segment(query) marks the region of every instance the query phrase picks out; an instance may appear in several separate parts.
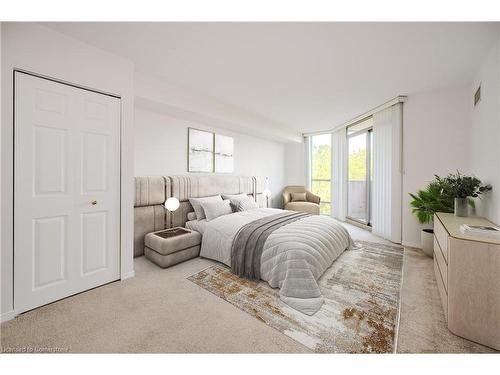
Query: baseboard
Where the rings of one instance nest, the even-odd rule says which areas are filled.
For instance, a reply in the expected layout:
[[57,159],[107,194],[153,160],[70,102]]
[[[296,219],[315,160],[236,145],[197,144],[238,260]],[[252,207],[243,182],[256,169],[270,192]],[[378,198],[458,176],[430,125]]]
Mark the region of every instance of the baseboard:
[[422,244],[418,243],[405,242],[401,244],[405,247],[409,247],[417,249],[421,249],[421,245]]
[[135,277],[135,271],[133,270],[131,271],[130,271],[121,275],[121,280],[124,280]]
[[0,321],[3,322],[10,320],[11,320],[17,316],[18,314],[13,310],[6,312],[0,314]]
[[346,218],[345,222],[347,223],[355,226],[370,232],[372,232],[372,227],[370,226],[356,221],[348,218]]

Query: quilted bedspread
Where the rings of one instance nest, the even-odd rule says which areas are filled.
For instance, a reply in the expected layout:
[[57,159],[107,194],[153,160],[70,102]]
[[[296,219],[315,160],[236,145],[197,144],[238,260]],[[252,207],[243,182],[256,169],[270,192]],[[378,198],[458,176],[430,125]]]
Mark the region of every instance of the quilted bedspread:
[[[326,216],[308,216],[276,229],[270,234],[264,244],[261,259],[260,277],[274,288],[280,288],[280,299],[290,306],[310,316],[318,311],[323,304],[323,300],[317,281],[321,276],[343,252],[354,244],[346,229],[335,220]],[[231,266],[231,249],[237,233],[245,225],[255,220],[282,212],[283,210],[263,208],[250,210],[222,216],[208,223],[203,234],[201,256],[219,261]]]

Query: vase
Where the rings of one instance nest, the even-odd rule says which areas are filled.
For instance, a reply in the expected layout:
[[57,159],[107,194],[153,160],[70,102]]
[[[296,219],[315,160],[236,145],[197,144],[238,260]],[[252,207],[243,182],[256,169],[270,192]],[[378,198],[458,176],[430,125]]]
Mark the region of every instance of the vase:
[[433,229],[423,229],[421,232],[421,242],[422,250],[427,256],[432,257],[433,257],[433,249],[434,233]]
[[468,215],[468,202],[467,198],[454,198],[454,215],[458,217],[467,217]]

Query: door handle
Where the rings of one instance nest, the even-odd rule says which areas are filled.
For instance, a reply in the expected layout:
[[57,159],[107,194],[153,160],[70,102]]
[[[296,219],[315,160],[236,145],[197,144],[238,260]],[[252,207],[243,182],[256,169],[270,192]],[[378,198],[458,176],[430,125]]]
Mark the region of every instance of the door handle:
[[89,203],[91,203],[91,205],[97,205],[97,200],[93,200]]

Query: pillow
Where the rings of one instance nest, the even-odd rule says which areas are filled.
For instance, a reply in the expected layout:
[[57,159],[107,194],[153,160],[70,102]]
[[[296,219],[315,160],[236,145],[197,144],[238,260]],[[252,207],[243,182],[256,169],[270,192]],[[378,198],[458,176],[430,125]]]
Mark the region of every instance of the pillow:
[[218,202],[222,201],[222,197],[220,195],[216,195],[216,196],[205,197],[199,198],[189,198],[189,200],[195,212],[197,220],[201,220],[206,218],[206,216],[203,208],[201,205],[202,202]]
[[202,206],[205,213],[207,222],[224,215],[231,214],[233,211],[231,207],[231,202],[228,200],[222,200],[220,201],[209,201],[201,202],[201,206]]
[[291,200],[292,202],[301,201],[306,201],[306,194],[305,192],[303,193],[291,193]]
[[187,220],[189,221],[196,220],[197,216],[196,218],[196,213],[194,212],[189,212],[187,215]]
[[248,197],[247,194],[243,193],[239,193],[241,194],[222,194],[222,198],[226,200],[227,199],[231,200],[232,199],[239,199]]
[[248,210],[258,208],[258,206],[256,202],[252,199],[247,196],[246,196],[239,199],[232,199],[230,200],[231,204],[231,206],[234,212],[239,212]]

